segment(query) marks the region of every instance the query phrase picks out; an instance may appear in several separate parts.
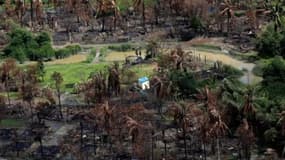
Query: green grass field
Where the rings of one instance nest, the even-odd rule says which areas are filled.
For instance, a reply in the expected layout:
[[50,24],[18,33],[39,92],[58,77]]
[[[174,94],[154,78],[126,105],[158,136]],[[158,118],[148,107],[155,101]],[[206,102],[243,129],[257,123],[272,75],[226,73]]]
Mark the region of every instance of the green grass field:
[[63,77],[64,81],[63,83],[64,87],[66,85],[74,84],[83,80],[86,80],[90,74],[90,73],[95,72],[101,70],[103,70],[107,64],[107,63],[90,64],[86,63],[75,63],[74,64],[70,64],[50,65],[46,65],[46,74],[44,78],[44,85],[52,85],[53,83],[52,79],[51,81],[51,76],[55,71],[61,73]]

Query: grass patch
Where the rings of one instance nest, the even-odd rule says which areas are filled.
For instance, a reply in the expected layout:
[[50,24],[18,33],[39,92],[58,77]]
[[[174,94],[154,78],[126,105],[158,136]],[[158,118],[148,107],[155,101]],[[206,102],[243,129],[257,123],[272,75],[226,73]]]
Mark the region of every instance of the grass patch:
[[45,63],[48,65],[64,64],[67,64],[78,63],[86,61],[86,60],[89,55],[87,54],[75,54],[77,55],[73,55],[66,58],[61,59],[57,59],[53,61],[47,62]]
[[24,121],[21,119],[11,119],[7,118],[9,119],[4,119],[0,121],[0,128],[19,128],[24,126],[25,125],[25,121]]
[[51,75],[56,71],[61,73],[63,77],[64,81],[63,82],[63,86],[67,86],[65,89],[65,90],[70,91],[70,89],[73,89],[73,85],[83,80],[86,80],[90,74],[91,72],[95,72],[101,70],[103,70],[107,64],[108,63],[91,64],[81,63],[77,63],[75,64],[71,64],[51,65],[47,65],[46,68],[46,74],[44,80],[43,85],[47,85],[51,86],[53,85],[53,81],[51,79]]
[[136,65],[130,68],[131,71],[135,72],[138,77],[139,79],[139,77],[143,77],[145,76],[150,77],[154,74],[154,70],[155,66],[154,64],[139,64],[141,65]]
[[133,50],[133,46],[127,43],[126,44],[116,45],[112,45],[108,46],[108,49],[115,51],[124,52],[128,51]]
[[125,58],[129,56],[135,56],[135,51],[122,52],[118,51],[114,51],[110,52],[105,58],[105,61],[113,62],[114,61],[125,61]]
[[[15,100],[18,99],[19,95],[20,96],[18,92],[10,92],[9,95],[11,100]],[[7,98],[7,93],[5,92],[0,92],[0,95],[3,96]]]

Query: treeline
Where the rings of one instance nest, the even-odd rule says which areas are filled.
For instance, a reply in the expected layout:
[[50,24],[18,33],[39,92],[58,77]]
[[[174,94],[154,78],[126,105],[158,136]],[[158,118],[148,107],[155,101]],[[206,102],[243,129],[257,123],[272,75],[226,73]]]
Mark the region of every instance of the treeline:
[[16,28],[9,32],[8,35],[10,40],[8,45],[4,50],[4,57],[10,57],[14,58],[20,62],[21,63],[22,63],[27,60],[36,61],[42,60],[47,61],[51,60],[54,58],[58,59],[60,58],[64,58],[74,54],[78,53],[81,49],[79,45],[76,45],[68,46],[62,49],[58,49],[58,50],[53,49],[50,35],[46,32],[41,32],[37,34],[32,34],[31,32],[21,28]]

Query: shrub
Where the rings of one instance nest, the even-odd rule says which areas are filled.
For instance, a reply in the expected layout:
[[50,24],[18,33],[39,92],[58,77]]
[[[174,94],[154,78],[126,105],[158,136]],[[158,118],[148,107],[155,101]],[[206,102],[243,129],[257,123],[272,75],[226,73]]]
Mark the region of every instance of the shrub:
[[132,50],[132,45],[128,44],[123,44],[121,45],[116,45],[108,46],[108,49],[121,52],[124,52]]
[[262,85],[264,89],[268,92],[270,97],[276,99],[276,100],[280,100],[284,99],[285,93],[285,62],[283,58],[279,57],[275,57],[270,64],[266,66],[263,70],[263,78]]
[[183,97],[188,97],[190,96],[197,91],[196,89],[198,86],[198,84],[196,80],[192,74],[187,72],[173,71],[170,74],[170,79],[173,83],[173,86],[177,92],[177,94]]
[[59,49],[55,51],[55,57],[56,59],[60,59],[65,58],[71,55],[77,54],[81,49],[82,48],[78,45],[72,45],[68,46],[64,47],[66,48]]
[[223,73],[229,76],[231,76],[238,77],[243,75],[242,71],[239,70],[229,65],[223,65],[222,72],[223,70]]
[[274,26],[273,25],[269,25],[257,39],[256,48],[258,51],[260,56],[264,58],[268,58],[273,57],[277,55],[281,55],[281,45],[282,39],[284,39],[285,38],[282,34],[282,33],[274,30]]
[[91,63],[96,55],[97,49],[96,48],[92,48],[89,55],[88,56],[85,62],[87,63]]
[[44,32],[42,32],[35,36],[30,32],[24,29],[19,28],[15,28],[10,32],[8,34],[10,41],[9,45],[4,49],[5,56],[8,57],[12,57],[16,59],[22,63],[24,61],[28,58],[30,60],[34,60],[49,59],[54,56],[54,51],[51,45],[51,39],[48,33]]

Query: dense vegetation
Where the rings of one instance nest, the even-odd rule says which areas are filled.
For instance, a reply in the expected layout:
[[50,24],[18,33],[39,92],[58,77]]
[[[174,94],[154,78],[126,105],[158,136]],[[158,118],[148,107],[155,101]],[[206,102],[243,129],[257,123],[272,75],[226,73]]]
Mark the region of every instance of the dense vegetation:
[[49,34],[45,32],[41,32],[35,35],[28,31],[24,29],[19,28],[15,28],[8,33],[8,35],[10,39],[9,45],[4,49],[4,57],[12,57],[16,59],[22,64],[25,60],[36,61],[42,60],[47,61],[52,59],[53,58],[59,59],[67,57],[71,55],[77,54],[81,49],[80,46],[76,45],[70,46],[66,46],[65,48],[57,50],[53,49],[51,39]]
[[6,57],[12,57],[16,59],[22,63],[23,62],[28,59],[31,60],[50,59],[55,56],[54,50],[51,45],[51,40],[49,35],[45,32],[39,33],[39,34],[35,36],[30,32],[23,29],[18,29],[18,28],[13,30],[8,34],[10,38],[10,42],[8,46],[5,48],[4,52]]

